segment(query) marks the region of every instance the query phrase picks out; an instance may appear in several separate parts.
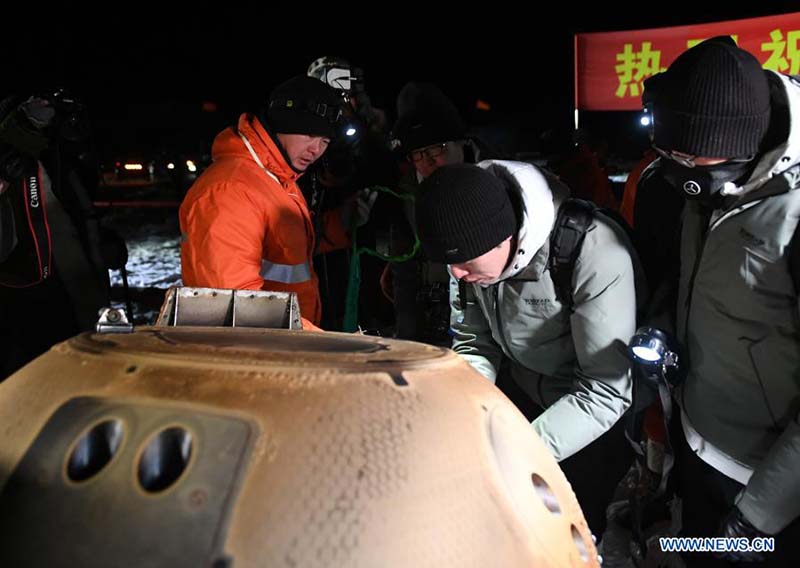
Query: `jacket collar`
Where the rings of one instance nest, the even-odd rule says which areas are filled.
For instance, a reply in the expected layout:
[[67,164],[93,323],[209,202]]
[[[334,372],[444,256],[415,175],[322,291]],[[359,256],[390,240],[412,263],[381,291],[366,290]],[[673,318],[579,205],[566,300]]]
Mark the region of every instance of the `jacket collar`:
[[248,141],[254,153],[265,169],[283,185],[296,181],[300,174],[293,169],[282,151],[278,142],[272,138],[256,117],[246,113],[241,115],[235,128],[229,128],[219,134],[214,141],[212,149],[212,156],[215,161],[226,156],[233,156],[251,161],[255,161],[242,138]]

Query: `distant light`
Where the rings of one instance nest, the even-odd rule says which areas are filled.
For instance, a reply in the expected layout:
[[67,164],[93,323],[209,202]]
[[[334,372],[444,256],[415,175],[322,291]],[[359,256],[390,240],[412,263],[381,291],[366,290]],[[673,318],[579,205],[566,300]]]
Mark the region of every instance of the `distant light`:
[[478,99],[475,106],[477,110],[486,111],[490,111],[491,109],[491,104],[483,100],[479,99]]
[[167,169],[172,170],[175,168],[175,164],[171,162],[167,164]]
[[651,120],[650,116],[646,115],[643,115],[640,119],[640,124],[645,127],[650,125],[651,124]]
[[140,171],[144,169],[142,164],[138,163],[127,163],[124,165],[124,169],[128,171]]
[[354,136],[356,133],[356,129],[353,127],[349,127],[346,131],[346,135],[349,136]]
[[187,169],[191,172],[196,172],[197,168],[195,164],[192,160],[188,160],[187,159],[186,164]]

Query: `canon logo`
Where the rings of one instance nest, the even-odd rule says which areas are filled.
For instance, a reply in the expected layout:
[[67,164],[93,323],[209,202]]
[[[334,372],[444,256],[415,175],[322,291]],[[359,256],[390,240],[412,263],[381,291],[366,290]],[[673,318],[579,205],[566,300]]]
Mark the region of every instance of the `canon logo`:
[[29,180],[29,201],[30,207],[34,208],[38,208],[40,203],[39,198],[39,192],[38,181],[36,177],[31,177]]

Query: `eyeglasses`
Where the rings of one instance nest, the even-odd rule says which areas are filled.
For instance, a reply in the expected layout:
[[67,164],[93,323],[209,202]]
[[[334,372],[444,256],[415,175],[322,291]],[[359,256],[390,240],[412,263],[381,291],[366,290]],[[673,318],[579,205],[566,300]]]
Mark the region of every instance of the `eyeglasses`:
[[697,166],[694,161],[698,156],[685,155],[681,154],[677,154],[673,152],[664,150],[653,144],[652,147],[658,155],[664,158],[675,162],[687,168],[693,168]]
[[446,141],[445,143],[437,144],[426,147],[422,149],[413,151],[408,154],[407,158],[409,161],[414,163],[422,161],[426,157],[432,160],[440,156],[445,152],[448,143]]
[[[695,161],[699,156],[693,155],[695,156],[663,150],[654,144],[651,144],[653,150],[660,156],[664,158],[675,162],[682,166],[689,168],[700,167]],[[727,159],[724,163],[726,164],[735,163],[744,163],[752,161],[755,157],[755,155],[750,155],[745,157]]]

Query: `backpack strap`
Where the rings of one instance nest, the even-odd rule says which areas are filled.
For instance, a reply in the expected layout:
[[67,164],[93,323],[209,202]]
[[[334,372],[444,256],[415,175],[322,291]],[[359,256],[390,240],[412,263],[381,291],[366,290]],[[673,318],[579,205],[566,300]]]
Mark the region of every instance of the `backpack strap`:
[[572,295],[572,283],[575,263],[580,253],[586,233],[594,218],[595,205],[585,200],[571,198],[564,201],[559,209],[553,231],[550,238],[550,247],[549,266],[552,279],[555,285],[556,297],[563,304],[572,309],[574,303]]

